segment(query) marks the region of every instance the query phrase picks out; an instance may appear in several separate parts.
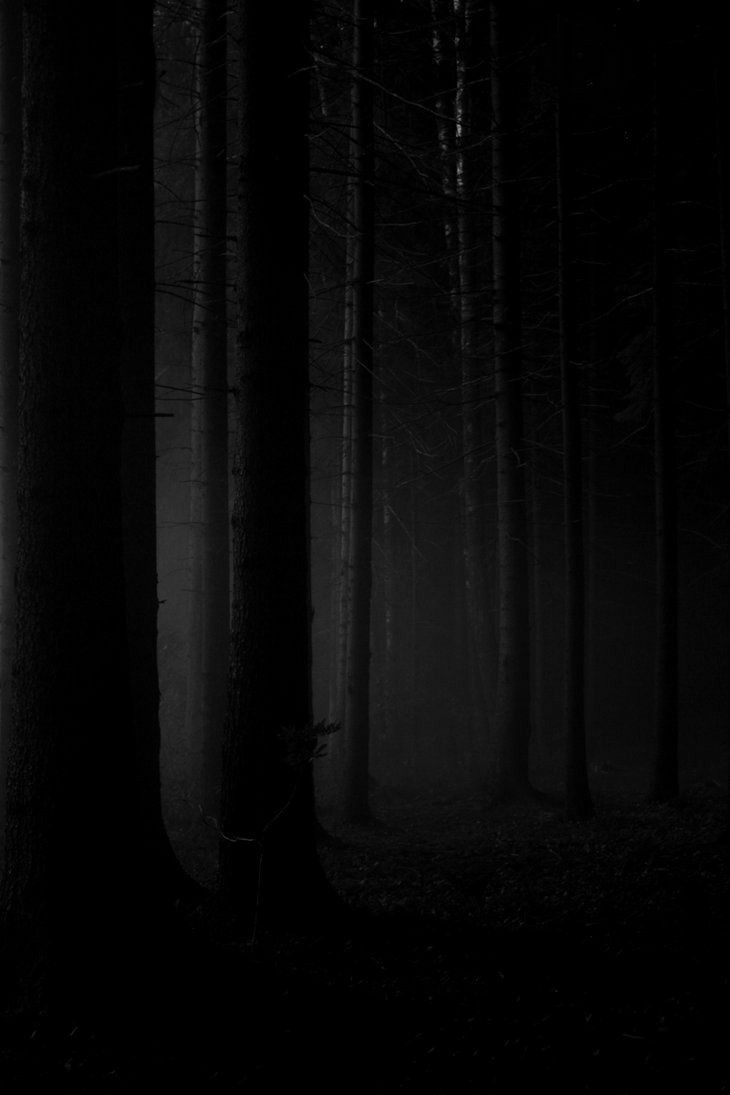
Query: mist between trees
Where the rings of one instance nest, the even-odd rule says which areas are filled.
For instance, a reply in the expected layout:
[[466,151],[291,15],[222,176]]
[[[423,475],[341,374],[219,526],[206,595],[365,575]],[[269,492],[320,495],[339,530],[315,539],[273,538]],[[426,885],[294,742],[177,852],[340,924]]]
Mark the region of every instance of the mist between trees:
[[[51,6],[25,3],[23,28],[3,4],[2,63],[2,754],[7,786],[4,917],[38,979],[66,946],[88,958],[90,932],[101,946],[111,923],[143,922],[135,884],[110,914],[121,868],[164,901],[193,889],[166,836],[204,823],[218,836],[222,892],[253,925],[319,916],[336,902],[316,855],[317,824],[369,823],[380,801],[433,793],[478,795],[486,808],[541,801],[585,820],[608,793],[643,794],[665,803],[699,781],[727,781],[728,635],[728,215],[726,85],[714,15],[679,20],[646,4],[567,5],[558,17],[544,5],[447,0],[293,4],[139,3],[77,6],[87,29],[80,37]],[[108,40],[116,64],[85,47]]]
[[[485,5],[418,4],[374,11],[371,40],[355,40],[350,9],[321,5],[313,17],[310,126],[310,415],[314,721],[340,725],[314,766],[323,808],[367,814],[369,788],[477,787],[496,797],[540,789],[562,796],[568,778],[577,813],[590,809],[586,780],[672,794],[679,780],[724,779],[727,597],[726,380],[723,332],[722,186],[713,70],[706,62],[711,22],[699,23],[689,43],[670,21],[603,6],[559,22],[537,9],[496,30]],[[186,698],[201,677],[187,670],[191,577],[188,496],[202,480],[190,467],[190,432],[224,384],[190,383],[190,325],[209,288],[194,281],[190,242],[200,177],[193,171],[194,35],[172,22],[158,46],[163,69],[157,118],[158,200],[158,382],[158,405],[173,417],[158,419],[163,724],[169,726],[164,755],[180,795],[191,803],[190,759],[198,748]],[[678,714],[678,767],[657,778],[657,734]],[[655,461],[656,400],[671,403],[671,471]],[[228,199],[237,186],[236,76],[229,78]],[[235,275],[229,274],[229,383],[234,386]],[[657,485],[670,500],[663,540],[657,528]],[[676,605],[677,619],[657,635],[659,602]],[[659,646],[668,668],[654,700]],[[671,379],[669,392],[653,390],[653,372]],[[231,216],[226,236],[233,256],[238,229]],[[677,118],[687,119],[685,140],[676,139]]]

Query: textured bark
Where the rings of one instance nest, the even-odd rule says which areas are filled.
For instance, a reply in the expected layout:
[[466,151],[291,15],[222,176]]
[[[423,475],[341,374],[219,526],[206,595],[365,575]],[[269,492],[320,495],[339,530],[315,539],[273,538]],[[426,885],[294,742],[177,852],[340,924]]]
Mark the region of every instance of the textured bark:
[[666,188],[669,129],[662,107],[663,87],[669,78],[661,41],[656,41],[654,57],[654,188],[653,258],[654,280],[653,309],[653,380],[656,588],[655,705],[655,758],[652,797],[658,801],[671,801],[679,794],[678,763],[678,531],[672,314],[671,288],[672,278],[668,248],[670,244],[669,208]]
[[559,349],[562,406],[564,517],[565,613],[565,698],[564,707],[566,754],[565,779],[566,811],[571,818],[585,818],[593,814],[586,763],[585,699],[585,571],[583,509],[582,440],[581,432],[575,263],[575,183],[572,156],[571,89],[571,51],[570,28],[564,18],[558,18],[559,83],[556,112],[556,169],[557,191]]
[[191,572],[191,604],[187,719],[200,799],[206,812],[217,816],[221,769],[221,741],[226,705],[226,673],[230,634],[228,453],[227,287],[227,164],[226,153],[227,103],[227,4],[221,0],[198,0],[197,10],[200,27],[196,77],[196,137],[194,263],[194,298],[192,324],[191,503],[190,546]]
[[17,518],[16,492],[18,351],[20,180],[21,156],[21,11],[18,4],[9,0],[0,4],[0,523],[0,741],[0,868],[4,838],[4,781],[6,750],[10,730],[11,708],[11,669],[15,643],[15,581]]
[[514,59],[509,53],[505,31],[505,5],[494,1],[490,6],[491,83],[492,100],[493,300],[495,395],[495,440],[497,469],[498,652],[496,719],[497,767],[494,791],[500,799],[527,792],[530,695],[529,669],[530,651],[522,396],[519,203],[513,112],[515,88]]
[[373,288],[374,266],[373,141],[373,96],[371,80],[373,53],[373,12],[370,0],[353,0],[353,74],[351,137],[351,175],[353,251],[352,272],[352,406],[351,439],[350,611],[344,723],[345,749],[341,809],[353,821],[367,820],[369,814],[368,795],[370,728],[370,634],[372,579],[373,459]]
[[[116,6],[77,1],[72,9],[30,0],[24,4],[22,279],[18,493],[17,650],[14,668],[14,723],[9,752],[6,864],[2,887],[3,940],[29,994],[46,982],[52,968],[72,976],[75,989],[97,975],[111,979],[124,972],[142,919],[139,889],[141,844],[136,815],[129,802],[135,775],[127,653],[119,470],[122,416],[119,377],[119,313],[117,303],[117,81],[114,60]],[[145,918],[156,908],[153,896],[144,893]]]
[[311,619],[309,570],[307,189],[308,175],[308,4],[287,4],[285,20],[279,7],[252,0],[240,0],[236,33],[240,51],[239,104],[240,168],[239,172],[238,337],[235,392],[237,444],[233,512],[233,602],[228,714],[224,736],[220,857],[221,880],[226,896],[256,923],[288,920],[300,925],[309,914],[318,914],[330,894],[316,854],[311,764]]

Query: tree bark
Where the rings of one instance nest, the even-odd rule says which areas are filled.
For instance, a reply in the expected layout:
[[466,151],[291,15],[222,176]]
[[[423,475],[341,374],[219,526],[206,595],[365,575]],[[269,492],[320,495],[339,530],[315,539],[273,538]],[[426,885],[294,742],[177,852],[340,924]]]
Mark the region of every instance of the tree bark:
[[[350,632],[352,579],[351,572],[352,478],[353,358],[353,267],[354,238],[351,221],[351,204],[348,200],[348,219],[345,255],[345,286],[341,393],[342,397],[340,463],[337,542],[338,547],[337,570],[337,611],[333,630],[335,645],[333,702],[330,721],[344,726],[348,649]],[[335,746],[341,756],[341,741]]]
[[477,355],[477,320],[475,270],[475,238],[470,156],[471,131],[468,56],[471,28],[471,0],[454,0],[456,69],[455,116],[455,188],[457,216],[456,289],[462,400],[463,490],[464,555],[467,611],[472,638],[475,694],[480,732],[486,736],[491,729],[494,701],[494,667],[496,652],[490,618],[486,553],[483,416],[485,379]]
[[528,792],[528,756],[530,696],[529,667],[530,645],[526,531],[521,346],[519,199],[513,114],[515,89],[514,58],[509,55],[504,25],[504,4],[494,0],[490,6],[490,41],[491,55],[493,228],[492,240],[495,397],[495,437],[497,476],[497,560],[499,595],[498,614],[499,619],[496,718],[497,768],[494,790],[497,798],[510,798]]
[[5,828],[4,777],[11,719],[11,670],[15,644],[15,579],[17,524],[18,364],[18,322],[20,273],[19,260],[21,138],[21,9],[17,3],[2,2],[0,9],[0,552],[0,870],[2,866]]
[[558,16],[558,92],[556,108],[556,170],[557,192],[559,351],[561,384],[563,451],[565,603],[565,698],[564,705],[566,756],[565,777],[565,803],[568,816],[575,819],[585,819],[593,813],[586,764],[585,696],[585,567],[583,511],[582,438],[581,434],[575,262],[575,184],[572,153],[571,90],[571,29],[565,17]]
[[311,626],[308,451],[308,180],[309,4],[289,4],[285,22],[278,7],[251,0],[238,3],[240,164],[239,169],[238,335],[236,377],[236,454],[233,514],[233,601],[228,713],[224,736],[220,856],[221,883],[227,897],[253,924],[290,922],[300,926],[311,916],[318,917],[331,896],[317,857],[312,781]]
[[166,894],[177,896],[194,888],[174,856],[162,819],[160,771],[159,685],[157,659],[157,617],[158,613],[156,515],[154,197],[153,188],[153,113],[156,67],[152,37],[152,3],[148,0],[127,0],[117,22],[119,108],[118,241],[118,293],[121,323],[120,356],[123,423],[121,442],[121,479],[127,637],[137,775],[129,800],[136,796],[150,885],[161,887]]
[[116,7],[79,0],[72,10],[29,0],[24,5],[22,277],[18,491],[17,649],[14,667],[14,724],[9,746],[6,861],[0,898],[4,946],[27,996],[48,997],[49,984],[67,991],[99,991],[129,975],[140,939],[159,903],[145,887],[144,837],[130,799],[136,776],[126,626],[120,463],[122,418],[117,256],[118,206]]
[[218,816],[221,771],[221,743],[226,704],[226,676],[230,628],[228,451],[227,252],[227,4],[221,0],[198,0],[197,11],[200,28],[196,76],[196,148],[194,243],[194,297],[192,323],[191,504],[190,542],[191,600],[187,718],[200,799],[206,813]]
[[352,453],[350,551],[350,620],[347,662],[344,729],[345,749],[341,811],[352,821],[367,821],[370,813],[368,799],[370,729],[370,640],[372,573],[373,447],[373,292],[374,266],[373,115],[372,67],[373,61],[373,14],[371,0],[353,0],[353,79],[351,133],[351,165],[353,253],[352,274],[352,401],[351,448]]
[[653,308],[653,389],[656,579],[655,714],[655,758],[652,798],[662,802],[674,800],[679,794],[678,758],[678,531],[674,376],[671,288],[672,278],[668,251],[670,231],[668,198],[666,188],[669,133],[662,100],[667,76],[662,41],[657,39],[654,45],[654,162],[653,259],[654,283]]

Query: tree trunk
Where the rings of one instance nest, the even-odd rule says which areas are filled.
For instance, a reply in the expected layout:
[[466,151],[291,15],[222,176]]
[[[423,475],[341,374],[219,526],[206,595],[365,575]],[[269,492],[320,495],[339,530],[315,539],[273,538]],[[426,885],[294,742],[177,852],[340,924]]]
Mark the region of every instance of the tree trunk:
[[162,887],[165,893],[178,895],[192,887],[173,854],[162,820],[160,777],[159,685],[157,663],[157,615],[156,472],[154,318],[155,296],[154,262],[153,109],[156,72],[152,35],[152,3],[148,0],[126,2],[117,27],[119,50],[119,224],[118,267],[121,328],[120,356],[122,396],[124,413],[121,454],[126,613],[134,736],[137,762],[136,794],[151,883]]
[[191,605],[187,721],[201,803],[208,814],[217,815],[220,789],[221,740],[226,701],[226,669],[228,658],[230,623],[228,475],[228,443],[227,294],[227,4],[221,0],[197,0],[200,31],[196,76],[196,139],[194,261],[194,297],[192,325],[191,502]]
[[289,5],[284,23],[278,7],[253,0],[238,3],[240,164],[239,169],[238,337],[235,394],[237,443],[233,514],[233,602],[228,714],[224,736],[220,856],[221,881],[227,898],[253,922],[289,922],[301,926],[310,915],[317,917],[331,894],[317,859],[312,779],[311,638],[308,449],[308,175],[309,5]]
[[667,74],[662,42],[656,41],[654,60],[654,193],[653,256],[654,278],[653,319],[653,387],[656,574],[655,721],[655,762],[652,796],[655,801],[665,802],[676,798],[679,792],[678,767],[678,529],[675,435],[673,336],[672,332],[671,271],[668,253],[670,227],[666,179],[669,135],[662,102]]
[[[730,87],[722,47],[722,35],[717,32],[716,39],[715,74],[717,173],[718,199],[718,218],[719,224],[722,327],[722,354],[725,383],[727,449],[728,470],[730,474],[730,193],[730,146],[728,98]],[[726,542],[730,547],[730,475],[728,473],[726,503],[727,507]],[[726,785],[726,810],[730,813],[730,765],[729,761]],[[727,823],[725,833],[726,842],[730,823]],[[718,19],[717,30],[721,29]]]
[[28,997],[48,995],[49,982],[68,991],[98,991],[129,974],[142,934],[159,902],[140,882],[149,880],[144,861],[145,840],[130,801],[136,776],[126,629],[120,476],[121,414],[117,253],[118,205],[116,6],[79,1],[72,20],[66,8],[28,1],[24,6],[22,277],[18,491],[17,649],[14,668],[14,725],[9,746],[6,863],[0,899],[4,945]]
[[21,9],[17,3],[3,2],[0,6],[0,552],[0,870],[2,866],[5,828],[4,777],[7,745],[10,733],[11,711],[11,668],[15,645],[15,579],[17,524],[16,480],[18,431],[18,351],[20,184],[21,152]]
[[382,736],[387,753],[391,751],[396,727],[395,711],[396,701],[396,682],[395,671],[396,657],[395,614],[396,583],[395,579],[396,559],[394,527],[394,487],[393,420],[387,406],[387,393],[385,384],[381,382],[380,391],[381,429],[381,445],[380,456],[382,483],[383,627],[382,720]]
[[464,553],[467,613],[472,637],[475,695],[480,732],[485,736],[491,728],[494,690],[495,643],[489,615],[486,556],[483,423],[484,377],[477,355],[477,321],[475,271],[475,235],[469,147],[471,139],[468,62],[467,58],[471,31],[471,0],[454,0],[456,68],[455,116],[455,146],[456,160],[455,183],[457,217],[456,290],[462,401],[461,419],[463,454],[463,497]]
[[516,170],[513,114],[515,89],[514,62],[505,45],[503,4],[495,0],[490,6],[491,86],[492,98],[493,271],[494,293],[493,301],[498,538],[497,557],[499,595],[498,616],[499,621],[496,719],[497,769],[494,789],[497,798],[510,798],[528,792],[528,755],[530,696],[529,667],[530,649],[522,395],[520,274],[519,196]]
[[[343,335],[341,435],[337,541],[338,545],[337,588],[337,612],[333,633],[335,637],[334,682],[332,712],[330,720],[344,726],[345,713],[346,679],[348,663],[348,651],[351,616],[351,595],[352,589],[351,566],[352,486],[353,350],[352,344],[353,326],[353,268],[354,238],[351,221],[351,202],[348,202],[348,218],[345,263],[345,290]],[[342,755],[342,737],[336,744],[337,755]]]
[[558,17],[559,82],[556,115],[556,169],[557,191],[559,350],[562,408],[564,508],[565,618],[565,704],[564,708],[566,749],[565,790],[566,810],[569,817],[581,820],[593,814],[586,764],[585,708],[585,574],[583,508],[582,448],[576,311],[574,173],[572,158],[571,97],[571,30],[565,18]]
[[370,639],[372,572],[373,448],[373,333],[374,221],[373,182],[373,98],[372,85],[373,41],[373,14],[370,0],[353,0],[353,72],[351,144],[352,228],[354,234],[352,274],[352,365],[353,371],[351,443],[352,449],[350,552],[350,620],[347,662],[344,729],[345,749],[341,811],[352,821],[363,821],[369,818],[368,794],[370,727]]

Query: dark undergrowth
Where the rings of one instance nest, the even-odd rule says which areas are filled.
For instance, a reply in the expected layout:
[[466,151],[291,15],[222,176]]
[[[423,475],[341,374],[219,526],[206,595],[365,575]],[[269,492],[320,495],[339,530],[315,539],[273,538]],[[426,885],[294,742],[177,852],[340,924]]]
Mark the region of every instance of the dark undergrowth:
[[[576,826],[546,808],[482,815],[478,799],[376,800],[378,823],[367,828],[333,828],[321,854],[329,876],[352,914],[342,923],[281,940],[260,934],[253,944],[214,903],[181,913],[179,930],[145,966],[135,990],[102,1009],[92,1004],[73,1015],[34,1017],[6,1013],[2,1019],[0,1049],[3,1091],[96,1092],[191,1089],[207,1092],[277,1092],[295,1083],[328,1092],[527,1093],[555,1086],[565,1092],[645,1093],[674,1090],[703,1095],[727,1091],[727,845],[720,840],[725,824],[723,795],[718,789],[704,786],[673,807],[650,807],[616,799],[600,803],[596,819]],[[213,871],[214,838],[202,826],[173,834],[189,869],[206,881]]]

